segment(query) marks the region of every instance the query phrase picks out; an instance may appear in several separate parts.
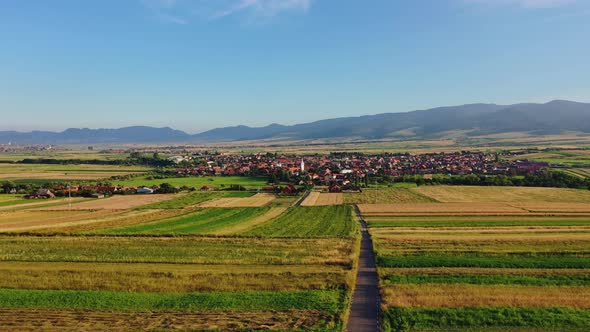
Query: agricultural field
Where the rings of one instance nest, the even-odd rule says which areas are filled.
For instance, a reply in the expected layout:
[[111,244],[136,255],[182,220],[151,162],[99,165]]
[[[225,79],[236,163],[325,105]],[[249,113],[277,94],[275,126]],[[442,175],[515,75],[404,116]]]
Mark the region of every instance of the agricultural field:
[[127,180],[116,181],[113,183],[124,186],[149,186],[158,185],[164,182],[169,183],[174,186],[185,186],[194,187],[198,189],[204,186],[220,189],[229,189],[232,185],[237,186],[242,186],[245,188],[255,190],[267,186],[267,177],[220,176],[218,177],[176,177],[161,179],[149,179],[149,177],[137,177]]
[[338,205],[342,205],[344,201],[342,193],[322,193],[314,191],[309,194],[301,204],[301,206],[323,206]]
[[528,198],[526,194],[507,188],[506,194],[521,204],[520,208],[506,204],[492,202],[500,199],[501,193],[494,188],[487,194],[483,187],[457,194],[444,187],[429,187],[419,193],[441,200],[461,203],[438,203],[404,204],[400,207],[389,205],[364,205],[363,211],[374,241],[382,298],[383,331],[484,331],[534,331],[538,332],[561,331],[585,331],[590,324],[590,222],[590,216],[569,216],[566,209],[556,214],[536,214],[529,211],[523,215],[513,209],[524,211],[524,206],[547,206],[554,212],[560,204],[568,199],[549,193],[535,201]]
[[[20,205],[8,205],[0,213],[0,326],[11,331],[128,331],[132,330],[169,331],[343,331],[355,278],[358,245],[357,226],[350,206],[300,207],[294,206],[299,197],[239,191],[197,191],[187,193],[164,195],[124,195],[101,199],[73,199],[71,203],[67,200],[35,201]],[[5,195],[0,203],[26,201],[18,196]]]
[[351,237],[357,232],[357,222],[353,216],[353,212],[351,206],[314,206],[312,207],[295,207],[289,208],[286,212],[275,218],[243,234],[255,236],[284,237]]
[[487,203],[491,202],[512,203],[581,203],[590,204],[590,191],[586,190],[571,189],[551,188],[515,187],[488,187],[466,186],[422,186],[410,190],[414,192],[432,199],[439,202],[468,202],[472,203],[475,202]]
[[198,206],[205,208],[217,207],[219,208],[223,207],[228,208],[253,207],[261,207],[270,205],[277,196],[273,194],[265,194],[259,193],[254,195],[250,195],[246,197],[225,197],[214,200],[210,200],[203,203]]
[[0,181],[5,180],[9,180],[17,182],[46,182],[66,180],[96,180],[109,178],[116,175],[120,176],[134,174],[141,174],[150,170],[144,167],[136,166],[100,165],[58,165],[36,164],[0,164]]
[[436,202],[436,199],[423,195],[420,193],[408,188],[391,188],[387,189],[367,189],[360,193],[344,193],[344,202],[348,204],[380,204],[403,203],[415,203]]

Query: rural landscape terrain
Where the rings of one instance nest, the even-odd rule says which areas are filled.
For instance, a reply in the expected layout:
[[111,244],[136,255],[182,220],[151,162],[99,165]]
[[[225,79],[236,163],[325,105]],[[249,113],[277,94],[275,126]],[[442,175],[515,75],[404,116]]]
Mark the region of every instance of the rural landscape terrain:
[[[587,155],[584,149],[524,149],[489,153],[397,154],[263,155],[192,152],[146,146],[136,152],[94,151],[64,147],[38,151],[28,148],[0,153],[0,180],[3,192],[0,196],[0,326],[11,331],[174,331],[342,331],[365,323],[355,304],[371,286],[375,289],[373,324],[383,331],[586,331],[590,323],[590,195],[586,179]],[[366,251],[376,264],[374,285],[360,286],[364,281]],[[361,230],[366,229],[371,251],[361,250]],[[377,160],[387,160],[385,169],[372,171]]]

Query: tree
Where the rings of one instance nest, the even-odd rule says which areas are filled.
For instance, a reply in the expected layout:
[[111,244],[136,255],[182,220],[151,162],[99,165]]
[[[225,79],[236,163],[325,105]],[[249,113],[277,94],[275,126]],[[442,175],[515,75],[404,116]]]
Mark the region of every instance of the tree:
[[169,183],[163,183],[161,184],[160,184],[158,192],[163,194],[176,193],[179,191],[173,186]]
[[1,186],[3,191],[6,193],[10,193],[10,191],[17,188],[17,186],[14,182],[10,181],[4,181]]

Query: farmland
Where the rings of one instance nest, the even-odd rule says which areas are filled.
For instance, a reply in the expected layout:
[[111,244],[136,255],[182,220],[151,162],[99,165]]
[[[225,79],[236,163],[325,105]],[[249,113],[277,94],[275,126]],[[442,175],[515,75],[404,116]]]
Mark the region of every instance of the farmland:
[[267,177],[253,177],[231,176],[221,176],[219,177],[172,177],[164,179],[152,179],[148,177],[137,177],[127,180],[115,181],[115,184],[126,186],[149,186],[158,185],[163,182],[167,182],[174,186],[186,186],[198,188],[205,186],[222,189],[231,187],[232,185],[237,186],[242,186],[248,189],[258,189],[267,186]]
[[45,182],[65,180],[94,180],[108,178],[117,175],[142,174],[148,171],[148,168],[137,166],[96,165],[56,165],[34,164],[0,164],[0,180],[16,180],[25,181],[34,180],[34,182]]
[[247,235],[251,235],[277,237],[316,237],[327,236],[350,237],[356,232],[356,221],[353,219],[352,210],[349,206],[328,206],[326,207],[303,207],[291,208],[280,216],[245,233]]
[[0,311],[0,325],[15,331],[37,330],[56,331],[93,331],[99,329],[114,331],[143,330],[161,330],[238,331],[267,329],[279,331],[342,331],[353,285],[357,247],[356,226],[350,206],[299,207],[293,206],[298,198],[241,191],[196,191],[162,195],[117,195],[107,198],[39,201],[27,201],[16,195],[1,196],[6,205],[0,215]]
[[374,241],[382,295],[383,327],[385,331],[500,331],[560,331],[583,331],[590,323],[590,246],[590,217],[586,191],[539,188],[449,187],[440,186],[409,189],[442,203],[403,203],[361,204],[360,208],[364,214]]

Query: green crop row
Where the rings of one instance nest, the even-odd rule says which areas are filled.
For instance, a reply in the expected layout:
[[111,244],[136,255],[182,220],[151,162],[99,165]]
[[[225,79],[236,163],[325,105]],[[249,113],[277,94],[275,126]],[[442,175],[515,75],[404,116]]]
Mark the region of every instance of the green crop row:
[[562,256],[540,256],[536,257],[510,256],[441,256],[425,255],[423,256],[377,256],[376,260],[378,266],[385,267],[471,267],[494,268],[590,268],[590,257]]
[[512,285],[558,286],[585,286],[590,285],[590,275],[559,275],[537,276],[498,275],[476,275],[462,274],[440,275],[428,275],[424,274],[408,275],[401,275],[396,274],[384,276],[383,280],[387,283],[404,284],[466,284],[489,285],[495,284]]
[[0,307],[27,308],[93,309],[98,310],[131,310],[135,311],[148,310],[277,310],[300,309],[317,309],[335,314],[342,309],[343,292],[336,290],[321,290],[282,292],[224,292],[202,293],[143,293],[100,291],[44,290],[6,289],[0,289]]
[[570,328],[566,331],[581,331],[590,325],[590,310],[559,308],[495,308],[471,307],[466,308],[389,308],[383,314],[383,331],[388,332],[423,331],[434,329],[442,331],[458,328],[462,331],[467,328],[473,331],[485,331],[485,327],[503,327],[507,326],[514,327],[543,328]]
[[109,234],[207,234],[221,229],[225,227],[236,225],[263,214],[269,210],[269,208],[210,208],[206,209],[202,209],[186,214],[152,222],[107,230],[102,233]]
[[353,217],[352,207],[348,206],[313,206],[311,207],[293,207],[276,218],[268,222],[245,233],[245,235],[256,236],[281,237],[325,237],[329,236],[346,237],[350,237],[356,232],[357,224]]

